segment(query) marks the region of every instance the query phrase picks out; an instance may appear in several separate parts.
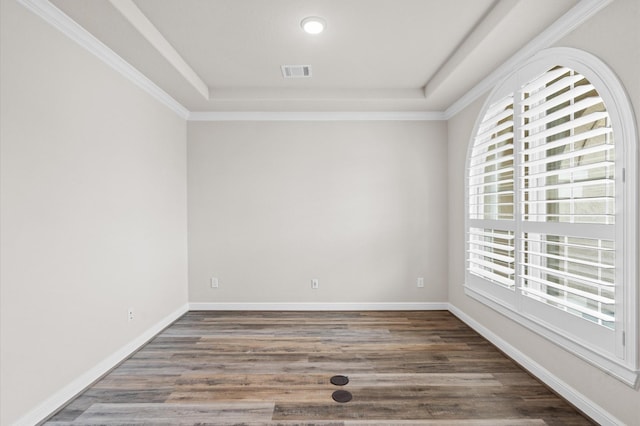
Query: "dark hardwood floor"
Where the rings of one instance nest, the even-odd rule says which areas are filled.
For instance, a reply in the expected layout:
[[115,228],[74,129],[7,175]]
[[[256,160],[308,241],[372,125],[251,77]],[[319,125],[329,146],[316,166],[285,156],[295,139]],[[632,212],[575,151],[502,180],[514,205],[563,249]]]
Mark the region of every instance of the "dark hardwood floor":
[[[178,425],[268,424],[335,425],[395,424],[456,425],[580,425],[592,423],[451,314],[445,311],[421,312],[189,312],[50,419],[46,425],[122,425],[127,424]],[[348,403],[333,402],[331,395],[337,389],[349,390],[354,398]],[[348,375],[350,383],[342,387],[331,385],[330,377],[337,374]]]

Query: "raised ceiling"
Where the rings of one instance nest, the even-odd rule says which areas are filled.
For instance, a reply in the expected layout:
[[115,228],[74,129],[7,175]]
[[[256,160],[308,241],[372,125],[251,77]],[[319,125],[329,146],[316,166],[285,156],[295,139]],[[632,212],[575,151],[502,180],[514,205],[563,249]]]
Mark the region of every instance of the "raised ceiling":
[[[51,0],[52,3],[137,69],[190,111],[443,111],[576,4],[577,0],[176,0]],[[322,16],[327,22],[326,31],[319,35],[307,35],[299,26],[303,17]],[[312,77],[307,79],[283,79],[280,66],[285,65],[312,65]]]

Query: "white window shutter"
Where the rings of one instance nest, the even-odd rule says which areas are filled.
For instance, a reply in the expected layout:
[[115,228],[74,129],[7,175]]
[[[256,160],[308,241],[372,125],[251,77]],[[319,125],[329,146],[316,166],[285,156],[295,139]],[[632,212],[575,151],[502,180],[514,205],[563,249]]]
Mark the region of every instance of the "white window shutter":
[[[521,158],[519,159],[522,224],[522,232],[519,256],[521,290],[523,295],[608,328],[615,327],[615,188],[615,154],[611,121],[602,99],[585,77],[570,69],[559,67],[546,73],[522,89],[519,108],[522,133],[519,138]],[[565,224],[565,234],[557,235],[557,223]]]
[[513,131],[514,127],[513,114],[513,95],[512,94],[493,104],[488,110],[480,126],[476,137],[469,164],[469,211],[471,219],[508,220],[513,220],[514,168]]

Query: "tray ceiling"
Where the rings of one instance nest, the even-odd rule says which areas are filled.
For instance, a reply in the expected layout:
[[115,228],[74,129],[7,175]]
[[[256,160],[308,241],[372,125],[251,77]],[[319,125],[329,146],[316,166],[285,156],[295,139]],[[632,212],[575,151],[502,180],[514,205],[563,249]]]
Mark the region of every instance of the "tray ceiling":
[[[576,0],[215,0],[51,0],[53,4],[155,83],[190,111],[443,111],[576,4]],[[308,16],[322,16],[328,26],[321,35],[309,35],[301,30],[300,21]],[[313,71],[312,78],[284,79],[281,65],[310,65]]]

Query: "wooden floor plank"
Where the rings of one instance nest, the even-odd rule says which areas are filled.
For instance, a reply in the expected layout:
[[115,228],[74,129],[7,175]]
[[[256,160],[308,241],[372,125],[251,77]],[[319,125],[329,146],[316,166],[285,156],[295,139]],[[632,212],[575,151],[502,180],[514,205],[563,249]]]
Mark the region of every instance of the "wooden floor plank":
[[[47,426],[61,426],[130,424],[139,425],[222,425],[239,423],[249,425],[396,425],[488,426],[589,425],[590,421],[532,377],[470,328],[446,311],[368,312],[189,312],[51,418]],[[349,390],[353,396],[352,402],[342,404],[332,401],[331,394],[338,389]],[[335,374],[347,375],[351,383],[337,388],[328,381]]]
[[455,420],[403,420],[389,421],[385,420],[381,421],[374,420],[366,421],[345,421],[344,426],[366,426],[364,425],[389,426],[418,425],[431,426],[542,426],[547,424],[543,420],[539,419],[470,419],[462,420],[459,419]]
[[269,402],[237,402],[231,403],[182,404],[162,403],[100,403],[94,404],[76,419],[76,423],[94,423],[120,425],[131,423],[154,424],[163,424],[178,421],[182,423],[203,423],[215,421],[240,423],[245,422],[267,422],[271,420],[274,404]]
[[402,387],[421,386],[461,386],[470,387],[493,386],[501,386],[501,383],[494,378],[492,374],[488,373],[453,373],[449,374],[443,373],[375,373],[373,374],[352,374],[348,376],[352,386],[364,387],[369,386],[383,387],[388,386]]

